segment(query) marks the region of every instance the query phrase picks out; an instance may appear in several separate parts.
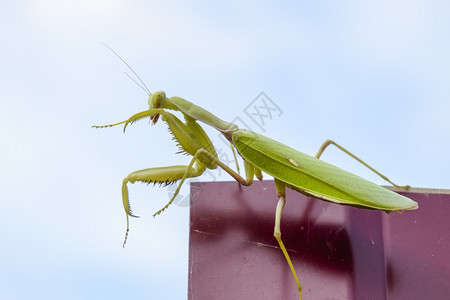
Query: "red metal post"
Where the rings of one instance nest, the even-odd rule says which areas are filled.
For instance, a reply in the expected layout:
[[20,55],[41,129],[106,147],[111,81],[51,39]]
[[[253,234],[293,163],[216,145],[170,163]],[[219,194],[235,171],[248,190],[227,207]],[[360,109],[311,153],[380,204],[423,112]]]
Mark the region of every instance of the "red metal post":
[[[287,189],[287,202],[283,213],[281,226],[283,242],[288,250],[302,285],[304,299],[444,299],[450,295],[450,194],[432,194],[402,193],[419,203],[419,210],[387,214],[383,212],[352,208],[309,198]],[[261,181],[247,187],[240,186],[235,182],[223,182],[191,183],[191,203],[188,299],[299,299],[294,279],[273,235],[275,210],[278,201],[273,181]]]

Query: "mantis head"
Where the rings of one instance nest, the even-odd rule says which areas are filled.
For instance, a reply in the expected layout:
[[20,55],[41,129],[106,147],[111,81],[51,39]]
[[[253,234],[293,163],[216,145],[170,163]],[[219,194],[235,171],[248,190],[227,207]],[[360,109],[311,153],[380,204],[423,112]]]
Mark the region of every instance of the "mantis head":
[[[161,91],[158,91],[150,95],[148,101],[149,109],[160,108],[164,108],[166,103],[166,96],[165,92]],[[156,114],[150,117],[152,124],[156,124],[159,118],[159,114]]]

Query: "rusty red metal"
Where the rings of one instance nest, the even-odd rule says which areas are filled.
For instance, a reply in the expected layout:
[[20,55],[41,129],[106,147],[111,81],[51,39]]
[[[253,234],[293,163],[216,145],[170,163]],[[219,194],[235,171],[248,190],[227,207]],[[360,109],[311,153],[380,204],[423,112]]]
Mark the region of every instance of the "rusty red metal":
[[[303,288],[304,299],[447,299],[450,293],[450,194],[438,194],[401,193],[419,203],[419,209],[398,214],[352,208],[309,198],[288,189],[286,206],[283,212],[281,227],[283,240],[293,262]],[[191,183],[191,201],[188,299],[299,299],[295,281],[273,235],[274,220],[277,201],[275,187],[272,181],[261,181],[247,187],[240,186],[235,182],[225,182]]]

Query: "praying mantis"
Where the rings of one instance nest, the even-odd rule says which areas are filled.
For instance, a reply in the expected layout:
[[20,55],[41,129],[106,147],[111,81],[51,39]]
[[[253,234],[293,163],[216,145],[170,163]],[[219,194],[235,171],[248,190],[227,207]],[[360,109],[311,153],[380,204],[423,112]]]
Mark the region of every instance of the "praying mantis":
[[[152,93],[149,99],[149,109],[138,113],[126,120],[115,124],[93,127],[97,128],[110,127],[124,124],[124,132],[128,125],[148,117],[155,125],[160,118],[168,124],[170,130],[182,151],[193,156],[188,166],[174,166],[145,169],[133,172],[123,180],[122,189],[123,204],[127,219],[127,230],[124,245],[129,231],[129,216],[134,217],[130,207],[127,184],[138,182],[167,184],[181,180],[173,196],[165,206],[153,215],[157,215],[169,207],[179,192],[185,179],[200,176],[207,168],[212,169],[220,167],[245,187],[251,185],[254,177],[262,180],[262,171],[274,177],[278,200],[275,215],[274,235],[288,263],[297,284],[301,298],[301,286],[288,254],[281,238],[281,214],[286,201],[284,189],[289,188],[311,197],[343,205],[387,211],[410,210],[419,208],[416,202],[325,162],[319,159],[327,146],[334,145],[360,162],[398,188],[408,189],[408,186],[398,186],[341,146],[330,140],[325,141],[314,158],[262,135],[248,130],[238,128],[235,124],[224,121],[202,108],[180,97],[167,98],[163,91]],[[200,121],[216,129],[223,134],[244,160],[245,178],[219,160],[211,140],[197,121]],[[184,123],[168,110],[181,112],[185,120]]]
[[[181,152],[193,156],[188,166],[182,165],[142,169],[131,173],[122,180],[122,198],[127,220],[127,229],[123,246],[125,246],[129,231],[129,217],[137,217],[131,211],[127,184],[136,182],[168,184],[181,180],[169,202],[153,215],[158,215],[170,206],[179,192],[186,178],[198,177],[207,169],[221,168],[242,185],[249,186],[253,183],[254,177],[262,181],[262,171],[274,177],[278,201],[275,211],[274,235],[295,279],[298,288],[300,299],[302,299],[302,288],[288,253],[281,239],[281,215],[286,202],[285,191],[288,188],[317,199],[360,208],[380,210],[387,212],[418,209],[418,204],[414,201],[321,160],[320,156],[329,145],[334,145],[370,169],[397,188],[408,189],[410,186],[398,186],[343,147],[331,140],[325,141],[314,158],[260,134],[244,129],[239,129],[237,125],[222,120],[203,108],[179,97],[166,97],[166,93],[161,91],[150,93],[147,88],[149,95],[149,109],[142,111],[119,123],[93,127],[98,128],[111,127],[123,124],[125,133],[127,126],[148,117],[154,125],[160,119],[168,124],[169,130],[178,144]],[[235,149],[244,161],[245,178],[220,160],[209,137],[197,121],[201,122],[216,129],[229,141],[234,154]],[[181,113],[184,118],[183,122],[169,111]]]

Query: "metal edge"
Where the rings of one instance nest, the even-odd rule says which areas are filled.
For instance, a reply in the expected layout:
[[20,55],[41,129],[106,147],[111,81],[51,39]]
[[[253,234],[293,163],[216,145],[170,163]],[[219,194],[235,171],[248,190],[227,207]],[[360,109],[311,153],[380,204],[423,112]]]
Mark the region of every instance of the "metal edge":
[[420,188],[412,187],[408,189],[402,189],[391,186],[382,186],[390,190],[397,192],[420,193],[418,194],[450,194],[450,189],[427,188]]

